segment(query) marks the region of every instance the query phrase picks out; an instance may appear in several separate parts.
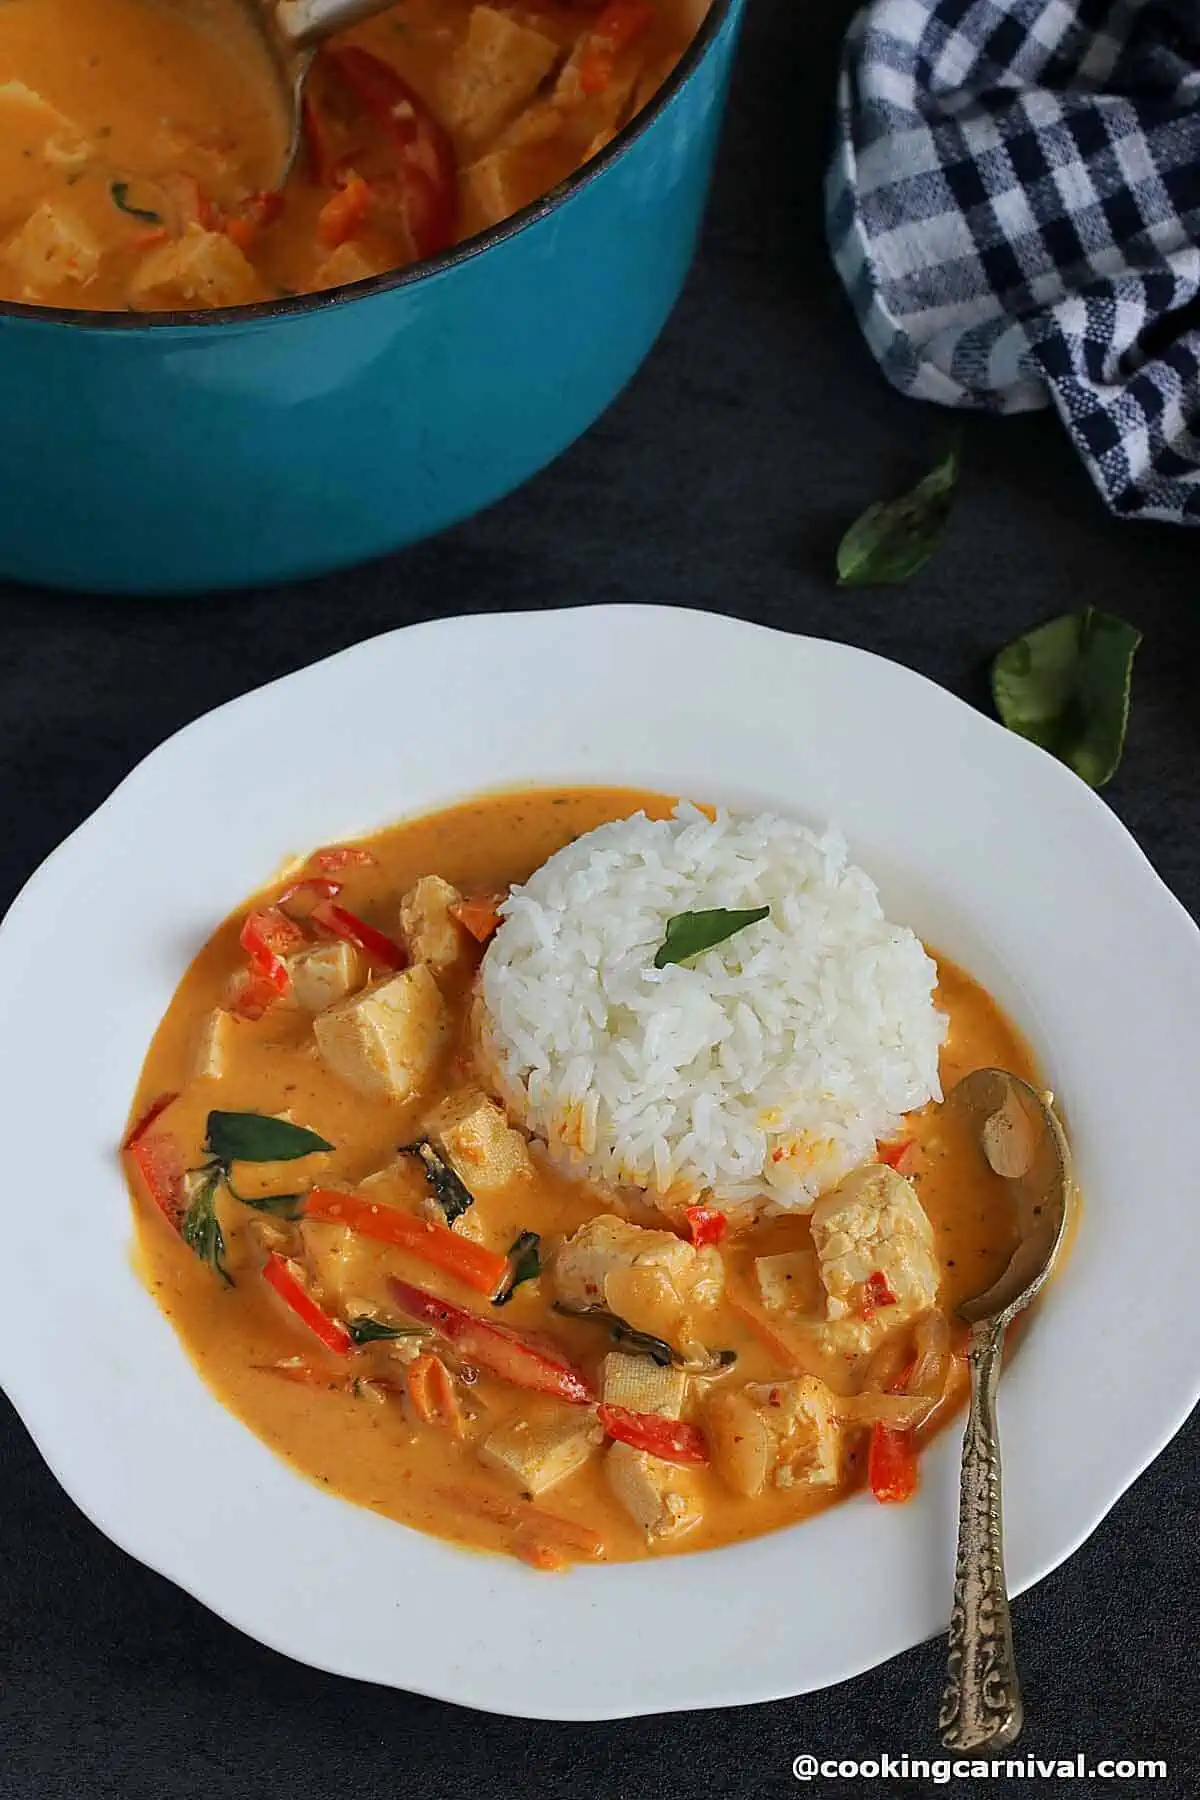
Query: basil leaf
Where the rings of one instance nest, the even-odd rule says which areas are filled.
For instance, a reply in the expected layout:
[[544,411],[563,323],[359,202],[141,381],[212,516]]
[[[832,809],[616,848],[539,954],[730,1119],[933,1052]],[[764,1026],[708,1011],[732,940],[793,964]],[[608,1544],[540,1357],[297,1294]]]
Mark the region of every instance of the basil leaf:
[[679,964],[718,945],[748,926],[766,918],[770,910],[769,905],[746,910],[715,909],[684,913],[669,918],[665,938],[654,958],[654,967],[659,970],[670,964]]
[[355,1346],[372,1342],[412,1337],[423,1337],[428,1335],[428,1328],[418,1325],[392,1325],[369,1315],[363,1315],[347,1320],[347,1330]]
[[891,501],[873,503],[851,526],[842,539],[837,552],[837,576],[839,587],[897,584],[906,580],[925,564],[936,550],[949,515],[960,468],[960,442],[956,440],[941,461],[909,492]]
[[438,1202],[449,1227],[474,1204],[474,1196],[427,1139],[422,1139],[410,1144],[398,1147],[399,1154],[414,1157],[423,1164],[426,1179]]
[[1121,760],[1129,713],[1133,661],[1142,634],[1121,618],[1089,608],[1058,618],[1013,641],[997,654],[992,666],[992,693],[999,717],[1006,727],[1049,751],[1073,769],[1090,787],[1099,788],[1112,778]]
[[110,196],[117,209],[128,216],[148,224],[158,225],[162,223],[161,215],[155,211],[136,207],[128,203],[129,182],[113,180],[110,184]]
[[606,1308],[594,1305],[575,1306],[556,1301],[552,1309],[565,1316],[585,1319],[608,1326],[613,1344],[630,1354],[647,1356],[661,1367],[673,1366],[694,1374],[711,1374],[737,1363],[737,1354],[734,1350],[705,1351],[702,1357],[688,1357],[665,1341],[635,1328]]
[[511,1299],[516,1288],[524,1282],[538,1278],[541,1273],[540,1248],[540,1235],[528,1230],[520,1234],[513,1243],[508,1253],[509,1261],[509,1273],[492,1303],[495,1307],[507,1304]]
[[236,1190],[226,1174],[225,1184],[232,1197],[242,1204],[255,1210],[285,1220],[294,1221],[303,1218],[305,1193],[253,1196],[244,1194]]
[[211,1111],[208,1116],[206,1150],[225,1166],[236,1161],[261,1162],[294,1160],[314,1152],[332,1150],[334,1146],[314,1132],[278,1117],[251,1112]]
[[202,1170],[180,1224],[182,1239],[200,1259],[216,1271],[228,1286],[235,1285],[224,1264],[225,1242],[215,1208],[215,1198],[222,1171],[218,1168]]

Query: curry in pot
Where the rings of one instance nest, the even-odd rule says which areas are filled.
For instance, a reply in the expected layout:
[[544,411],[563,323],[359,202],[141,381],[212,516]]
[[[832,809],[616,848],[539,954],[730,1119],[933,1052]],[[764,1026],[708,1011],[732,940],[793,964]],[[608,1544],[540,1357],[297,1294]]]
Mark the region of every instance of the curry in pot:
[[[966,1375],[953,1307],[1000,1275],[1013,1248],[1013,1219],[996,1177],[932,1104],[807,1214],[729,1216],[697,1197],[666,1212],[631,1190],[609,1190],[563,1172],[488,1088],[477,1054],[478,971],[506,892],[584,831],[638,811],[664,819],[674,803],[660,795],[605,788],[496,794],[317,853],[222,924],[191,965],[158,1030],[142,1073],[125,1144],[144,1278],[206,1382],[258,1435],[313,1481],[407,1525],[552,1570],[586,1559],[626,1560],[725,1544],[796,1522],[865,1486],[889,1504],[916,1491],[921,1448],[962,1400]],[[962,970],[939,958],[936,1003],[950,1020],[940,1059],[944,1087],[979,1065],[1000,1065],[1036,1080],[1028,1048],[985,991]],[[849,1233],[865,1262],[845,1256]]]
[[353,283],[425,259],[503,220],[556,186],[598,153],[659,90],[707,11],[708,0],[406,0],[326,45],[308,82],[303,151],[284,188],[274,189],[286,150],[270,69],[252,23],[228,0],[0,0],[0,299],[107,311],[234,307]]

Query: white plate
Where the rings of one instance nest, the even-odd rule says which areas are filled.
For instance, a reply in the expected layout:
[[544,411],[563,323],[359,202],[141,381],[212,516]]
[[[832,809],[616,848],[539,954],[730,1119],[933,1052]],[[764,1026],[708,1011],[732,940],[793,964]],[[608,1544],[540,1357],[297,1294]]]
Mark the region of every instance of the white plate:
[[1194,1085],[1200,1065],[1200,935],[1107,807],[1061,766],[907,670],[846,647],[678,610],[603,608],[437,622],[369,642],[218,710],[157,749],[31,879],[0,931],[3,1240],[10,1277],[0,1318],[0,1378],[65,1489],[113,1540],[266,1644],[321,1668],[514,1715],[586,1719],[772,1699],[858,1674],[944,1627],[951,1579],[958,1431],[947,1431],[925,1460],[921,1499],[890,1510],[861,1497],[795,1529],[717,1552],[543,1577],[516,1563],[457,1550],[339,1501],[295,1474],[210,1396],[129,1265],[130,1211],[114,1148],[148,1040],[187,962],[217,921],[290,855],[494,785],[615,781],[840,821],[891,912],[980,975],[1026,1030],[1067,1110],[1087,1206],[1070,1263],[1035,1318],[1002,1388],[1009,1572],[1018,1591],[1065,1559],[1181,1424],[1198,1394],[1200,1213],[1195,1204]]

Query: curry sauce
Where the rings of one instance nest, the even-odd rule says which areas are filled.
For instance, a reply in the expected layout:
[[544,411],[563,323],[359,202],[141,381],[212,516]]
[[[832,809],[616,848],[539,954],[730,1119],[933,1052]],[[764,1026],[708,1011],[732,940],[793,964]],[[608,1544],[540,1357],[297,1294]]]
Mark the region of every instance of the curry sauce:
[[[478,1456],[483,1436],[517,1414],[537,1424],[586,1410],[514,1386],[432,1338],[371,1341],[347,1354],[330,1354],[261,1277],[265,1255],[282,1253],[320,1282],[321,1235],[341,1228],[256,1209],[292,1192],[367,1190],[408,1219],[430,1213],[430,1182],[419,1158],[395,1152],[421,1135],[433,1107],[472,1079],[472,1000],[481,948],[469,935],[460,966],[437,975],[454,1028],[421,1092],[405,1105],[354,1091],[314,1050],[312,1015],[285,1000],[225,1028],[219,1072],[206,1048],[214,1015],[224,1015],[247,960],[243,942],[248,914],[305,879],[320,881],[320,859],[283,879],[220,926],[189,968],[152,1042],[130,1117],[138,1121],[160,1095],[177,1095],[149,1131],[168,1130],[187,1168],[199,1166],[213,1109],[285,1118],[333,1146],[289,1161],[237,1164],[234,1186],[215,1195],[228,1282],[187,1247],[136,1174],[132,1183],[140,1271],[215,1395],[299,1471],[344,1497],[413,1527],[480,1548],[515,1551],[547,1566],[588,1554],[615,1560],[710,1547],[793,1523],[863,1485],[871,1433],[852,1426],[842,1431],[840,1477],[829,1487],[769,1484],[755,1496],[734,1491],[714,1465],[680,1469],[698,1516],[686,1533],[653,1543],[613,1495],[600,1451],[537,1496]],[[387,829],[352,849],[335,904],[384,933],[396,933],[399,898],[433,873],[467,896],[501,893],[582,832],[640,809],[664,818],[674,803],[663,795],[599,788],[495,794]],[[502,1255],[525,1233],[541,1240],[542,1275],[521,1282],[501,1310],[428,1261],[383,1243],[356,1246],[356,1296],[377,1318],[397,1318],[392,1276],[542,1347],[596,1385],[611,1342],[604,1322],[560,1313],[545,1268],[556,1244],[598,1214],[619,1213],[634,1224],[663,1230],[666,1222],[635,1195],[610,1195],[559,1172],[533,1144],[529,1172],[489,1192],[449,1228]],[[723,1387],[815,1376],[839,1397],[861,1390],[865,1365],[810,1326],[823,1316],[819,1267],[807,1218],[793,1214],[729,1233],[719,1244],[725,1293],[702,1319],[707,1348],[737,1355],[731,1368],[692,1380],[685,1417],[703,1420],[708,1397]],[[997,1181],[973,1147],[953,1139],[935,1106],[911,1117],[904,1145],[883,1148],[901,1166],[933,1228],[942,1312],[993,1282],[1013,1248],[1013,1221]],[[940,1064],[945,1088],[974,1067],[997,1064],[1035,1081],[1030,1051],[985,990],[942,957],[936,1001],[951,1021]],[[410,1390],[416,1350],[443,1353],[455,1392],[449,1413],[424,1417]],[[784,1313],[766,1307],[754,1279],[756,1258],[792,1253],[796,1292]],[[965,1388],[960,1354],[951,1357],[942,1396],[915,1434],[916,1447],[956,1409]],[[895,1368],[910,1356],[908,1328],[895,1331]]]

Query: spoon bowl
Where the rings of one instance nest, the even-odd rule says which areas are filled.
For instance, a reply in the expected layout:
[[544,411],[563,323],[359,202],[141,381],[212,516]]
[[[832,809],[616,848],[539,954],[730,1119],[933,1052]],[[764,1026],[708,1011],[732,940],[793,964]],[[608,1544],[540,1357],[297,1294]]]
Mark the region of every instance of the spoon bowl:
[[1012,1319],[1032,1301],[1048,1279],[1066,1235],[1073,1187],[1069,1146],[1049,1099],[1006,1070],[977,1069],[957,1084],[944,1102],[957,1124],[965,1125],[1012,1206],[1016,1245],[1002,1274],[987,1289],[961,1303],[957,1312],[970,1328],[967,1353],[971,1376],[971,1402],[963,1443],[957,1563],[945,1687],[938,1721],[943,1743],[950,1749],[1002,1748],[1015,1742],[1023,1723],[1023,1706],[1015,1660],[1003,1554],[1000,1457],[996,1402],[1005,1331]]

